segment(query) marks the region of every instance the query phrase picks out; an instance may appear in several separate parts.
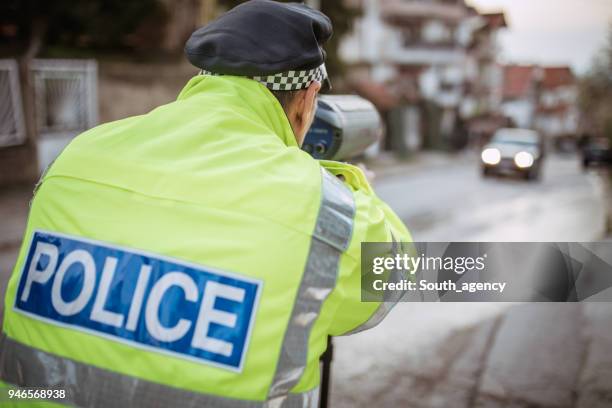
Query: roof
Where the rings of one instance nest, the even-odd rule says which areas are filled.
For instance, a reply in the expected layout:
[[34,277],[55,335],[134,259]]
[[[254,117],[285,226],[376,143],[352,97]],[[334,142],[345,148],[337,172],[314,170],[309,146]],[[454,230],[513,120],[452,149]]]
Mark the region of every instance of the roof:
[[504,67],[504,73],[503,96],[504,99],[510,99],[526,97],[530,91],[534,78],[535,66],[529,65],[525,66],[521,65],[508,65]]
[[555,88],[560,86],[571,85],[575,84],[576,81],[570,67],[564,66],[557,67],[545,67],[543,70],[543,82],[542,84],[545,89],[550,89]]
[[569,109],[570,108],[568,104],[557,104],[559,105],[551,106],[540,106],[537,108],[537,112],[541,114],[550,115],[566,115]]
[[483,113],[472,117],[468,120],[468,124],[470,131],[480,133],[486,133],[490,134],[494,133],[497,129],[511,125],[510,124],[510,119],[502,114],[498,113]]
[[469,10],[464,1],[448,2],[420,1],[388,0],[380,0],[380,10],[383,18],[400,19],[414,19],[418,20],[427,19],[440,19],[445,21],[458,22],[465,18],[469,14]]

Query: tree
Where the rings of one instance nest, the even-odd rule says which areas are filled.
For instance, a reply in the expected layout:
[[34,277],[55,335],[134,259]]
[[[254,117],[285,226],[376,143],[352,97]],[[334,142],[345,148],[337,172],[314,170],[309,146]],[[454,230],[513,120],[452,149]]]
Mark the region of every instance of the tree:
[[[10,27],[0,33],[0,46],[11,53],[30,58],[58,47],[69,52],[79,51],[89,53],[104,51],[125,51],[158,47],[163,33],[163,24],[165,16],[165,9],[159,0],[126,1],[122,0],[92,0],[82,1],[60,0],[3,0],[0,4],[0,27]],[[143,30],[144,25],[157,26],[157,29]],[[1,35],[6,30],[10,35]]]
[[[59,0],[0,0],[0,57],[16,58],[19,63],[19,73],[24,120],[27,137],[23,145],[10,148],[0,149],[0,160],[9,166],[13,163],[15,168],[21,168],[25,162],[23,180],[34,180],[38,175],[36,160],[37,133],[35,115],[34,82],[29,68],[32,59],[38,56],[60,55],[64,56],[83,55],[99,55],[102,50],[113,52],[139,50],[143,46],[159,47],[160,42],[155,36],[162,36],[164,12],[159,0],[93,0],[81,1]],[[148,25],[154,25],[153,29],[144,29]]]
[[328,55],[328,62],[325,62],[331,77],[339,77],[345,73],[345,66],[340,57],[338,52],[341,39],[351,31],[353,22],[355,18],[361,15],[361,11],[356,8],[346,6],[344,1],[334,0],[321,0],[321,11],[331,19],[334,29],[334,35],[330,39],[326,47]]
[[611,24],[608,35],[608,43],[600,52],[594,60],[591,68],[585,77],[581,80],[580,87],[580,95],[579,102],[584,121],[585,127],[589,132],[598,135],[606,136],[612,140],[612,26]]

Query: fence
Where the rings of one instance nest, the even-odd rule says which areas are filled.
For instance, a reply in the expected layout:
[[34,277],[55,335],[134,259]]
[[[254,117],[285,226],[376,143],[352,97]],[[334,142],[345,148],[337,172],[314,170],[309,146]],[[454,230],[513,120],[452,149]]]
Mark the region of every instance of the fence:
[[24,121],[22,101],[20,88],[18,66],[16,60],[0,60],[0,148],[16,145],[23,143],[26,135]]
[[34,85],[36,129],[40,139],[55,137],[73,137],[77,134],[97,124],[97,65],[95,61],[89,60],[50,60],[34,60],[30,67]]

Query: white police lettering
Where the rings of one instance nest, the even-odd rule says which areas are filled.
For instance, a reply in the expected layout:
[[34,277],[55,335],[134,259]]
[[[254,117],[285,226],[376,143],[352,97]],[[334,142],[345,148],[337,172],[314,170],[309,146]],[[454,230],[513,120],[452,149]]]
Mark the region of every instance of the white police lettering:
[[126,326],[127,330],[134,331],[136,327],[142,306],[146,285],[148,284],[151,271],[151,267],[148,265],[143,265],[140,271],[137,282],[132,303],[129,310],[128,320]]
[[[21,301],[27,301],[30,293],[31,286],[33,282],[42,283],[46,283],[55,271],[58,260],[58,248],[53,245],[41,242],[37,244],[35,252],[28,271],[26,283],[21,297]],[[41,270],[37,270],[37,267],[43,255],[48,258],[46,266]]]
[[229,327],[234,327],[237,319],[235,314],[214,309],[214,304],[217,297],[229,299],[238,302],[242,302],[244,298],[244,290],[210,281],[206,287],[195,330],[194,336],[192,340],[192,346],[200,349],[227,356],[232,355],[232,344],[224,341],[209,337],[207,335],[210,323],[217,323]]
[[18,285],[15,303],[15,310],[51,323],[128,343],[132,345],[237,371],[241,371],[262,283],[253,279],[217,271],[151,254],[60,234],[37,231],[33,236]]
[[170,328],[164,327],[158,319],[160,303],[165,292],[172,286],[176,286],[182,288],[185,294],[185,299],[195,303],[198,299],[198,291],[192,279],[186,274],[179,272],[169,272],[157,281],[150,293],[147,304],[145,318],[147,328],[150,334],[158,340],[168,342],[173,342],[183,337],[187,333],[192,323],[186,319],[180,318],[175,326]]
[[[65,316],[69,316],[74,315],[82,311],[89,301],[93,293],[96,274],[96,270],[93,258],[86,250],[75,250],[66,256],[60,265],[54,279],[51,291],[51,298],[53,306],[58,313]],[[82,286],[75,299],[67,302],[62,297],[61,289],[64,278],[70,266],[81,264],[83,273]]]
[[111,312],[104,309],[105,304],[109,293],[110,285],[114,275],[117,264],[117,259],[113,257],[108,257],[105,262],[100,284],[91,315],[91,319],[99,322],[117,327],[121,327],[123,324],[124,316],[118,313]]

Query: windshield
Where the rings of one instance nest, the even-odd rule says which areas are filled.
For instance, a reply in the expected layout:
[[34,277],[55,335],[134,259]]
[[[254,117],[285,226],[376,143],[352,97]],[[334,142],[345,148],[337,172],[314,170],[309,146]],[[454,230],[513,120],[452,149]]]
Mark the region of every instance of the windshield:
[[607,139],[596,139],[596,140],[591,143],[591,144],[594,148],[603,149],[608,149],[610,146],[610,141]]
[[492,139],[492,143],[505,144],[516,144],[533,146],[538,144],[538,138],[537,133],[528,130],[510,129],[501,129],[496,132]]

